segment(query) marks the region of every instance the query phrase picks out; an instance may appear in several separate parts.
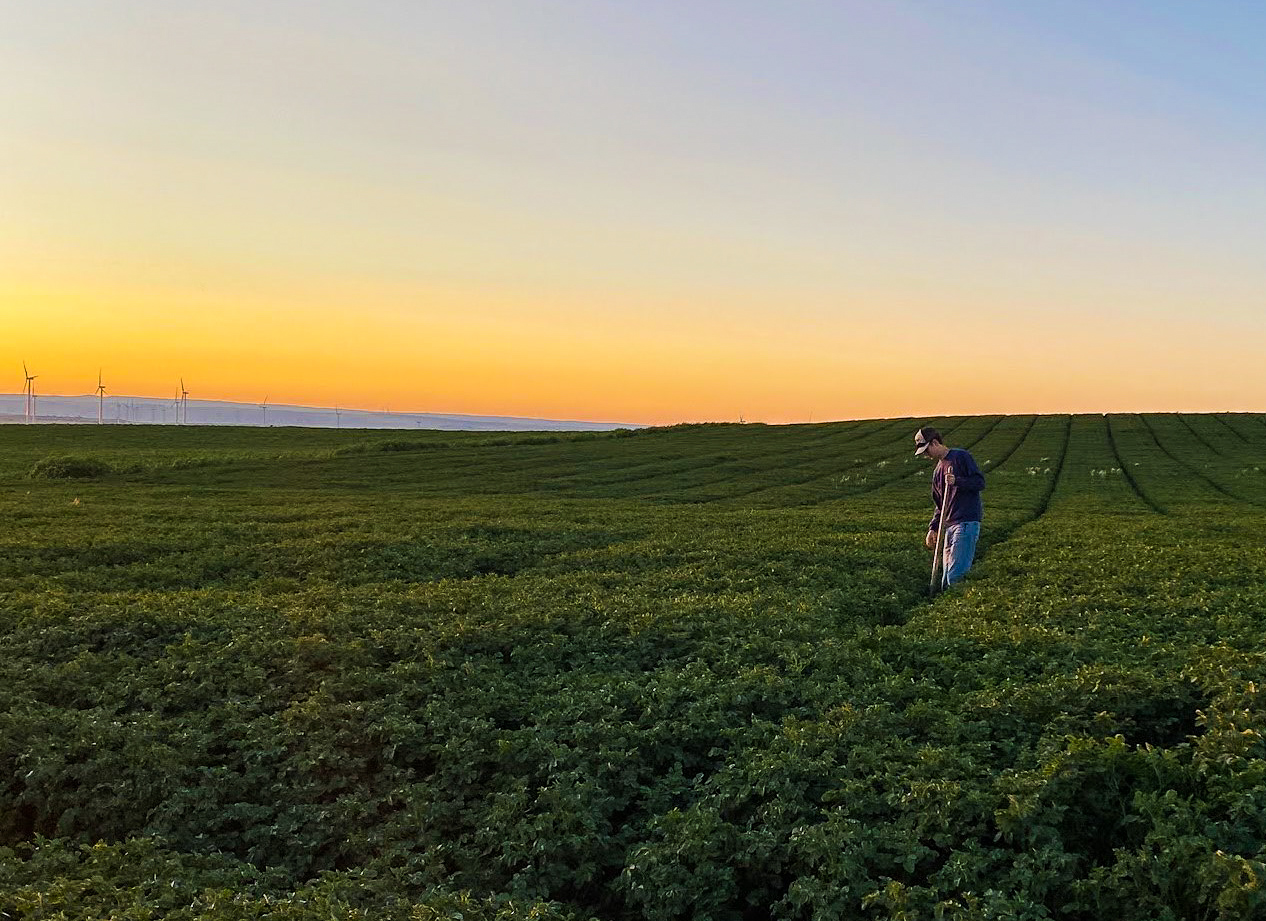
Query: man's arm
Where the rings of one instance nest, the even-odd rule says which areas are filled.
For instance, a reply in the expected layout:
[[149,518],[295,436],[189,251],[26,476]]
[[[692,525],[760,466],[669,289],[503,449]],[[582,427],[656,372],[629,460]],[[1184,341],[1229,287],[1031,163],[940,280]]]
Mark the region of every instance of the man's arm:
[[954,489],[958,492],[981,492],[985,487],[985,479],[971,454],[964,449],[956,453],[954,464]]

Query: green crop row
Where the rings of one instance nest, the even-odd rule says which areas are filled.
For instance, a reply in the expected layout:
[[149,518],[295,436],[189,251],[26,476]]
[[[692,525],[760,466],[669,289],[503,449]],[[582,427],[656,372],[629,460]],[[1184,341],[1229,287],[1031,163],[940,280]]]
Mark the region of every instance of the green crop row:
[[179,431],[167,459],[221,451],[221,464],[128,467],[134,432],[94,432],[86,445],[48,451],[105,460],[117,473],[87,481],[27,478],[43,426],[19,430],[0,468],[7,529],[0,542],[0,911],[13,918],[314,918],[889,919],[1240,919],[1266,915],[1266,784],[1263,524],[1266,483],[1252,471],[1266,430],[1257,416],[984,417],[944,423],[948,439],[972,449],[988,475],[982,559],[965,585],[926,603],[928,475],[901,420],[804,427],[702,426],[618,436],[495,444],[446,432],[432,447],[272,433]]

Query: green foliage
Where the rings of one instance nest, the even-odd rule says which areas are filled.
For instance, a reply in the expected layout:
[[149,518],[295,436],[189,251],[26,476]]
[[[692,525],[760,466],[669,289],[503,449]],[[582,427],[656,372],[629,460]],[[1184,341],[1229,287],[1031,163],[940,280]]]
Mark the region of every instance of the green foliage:
[[25,476],[34,460],[62,447],[66,427],[16,427],[0,458],[6,531],[0,542],[0,845],[0,908],[13,918],[790,919],[1240,919],[1266,916],[1266,724],[1262,531],[1266,478],[1245,476],[1266,436],[1258,416],[1084,416],[935,419],[950,441],[970,448],[988,472],[983,556],[966,584],[926,604],[927,467],[909,457],[910,419],[810,426],[708,425],[626,433],[464,434],[209,430],[83,429],[75,435],[116,473],[86,486]]
[[250,865],[219,855],[202,857],[175,853],[153,839],[134,839],[116,844],[69,846],[62,841],[41,840],[13,849],[0,848],[0,910],[6,918],[84,921],[106,917],[120,921],[149,921],[159,917],[175,921],[330,921],[564,921],[572,921],[574,914],[544,903],[522,903],[502,897],[477,898],[468,893],[432,889],[406,901],[391,896],[385,882],[372,873],[329,874],[291,891],[278,873],[262,873]]
[[95,479],[104,477],[114,472],[110,464],[96,458],[76,456],[50,456],[37,462],[31,467],[29,476],[34,479]]

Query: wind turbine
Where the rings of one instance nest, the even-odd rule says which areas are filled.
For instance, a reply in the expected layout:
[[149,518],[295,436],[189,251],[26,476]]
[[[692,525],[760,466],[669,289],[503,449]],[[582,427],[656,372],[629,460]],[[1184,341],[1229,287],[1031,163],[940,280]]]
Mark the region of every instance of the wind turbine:
[[180,392],[182,411],[182,424],[187,424],[187,398],[189,393],[185,388],[183,382],[183,377],[180,380]]
[[179,389],[175,394],[172,406],[174,418],[174,424],[180,424],[180,393]]
[[341,429],[341,409],[336,406],[334,410],[336,417],[336,428]]
[[27,366],[23,363],[25,381],[24,392],[25,403],[24,408],[24,421],[32,423],[35,419],[35,398],[33,386],[33,382],[37,376],[35,375],[30,375]]
[[267,424],[267,416],[268,400],[268,396],[266,396],[261,406],[263,412],[262,417],[262,423],[265,427]]
[[99,395],[99,406],[98,423],[103,425],[103,399],[106,391],[103,384],[101,371],[99,368],[99,377],[98,386],[95,392]]

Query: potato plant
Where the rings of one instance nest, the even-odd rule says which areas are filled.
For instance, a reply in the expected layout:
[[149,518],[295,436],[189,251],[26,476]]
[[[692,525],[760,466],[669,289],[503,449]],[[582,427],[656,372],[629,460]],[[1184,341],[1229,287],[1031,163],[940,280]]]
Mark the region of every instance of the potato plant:
[[942,421],[950,443],[971,448],[988,479],[982,551],[966,583],[927,603],[928,465],[910,456],[915,419],[793,426],[704,425],[609,433],[511,435],[179,428],[7,426],[0,456],[0,497],[8,526],[0,540],[0,911],[11,918],[792,919],[1240,919],[1266,916],[1266,606],[1260,536],[1266,520],[1266,478],[1255,472],[1266,426],[1258,415],[993,416]]

